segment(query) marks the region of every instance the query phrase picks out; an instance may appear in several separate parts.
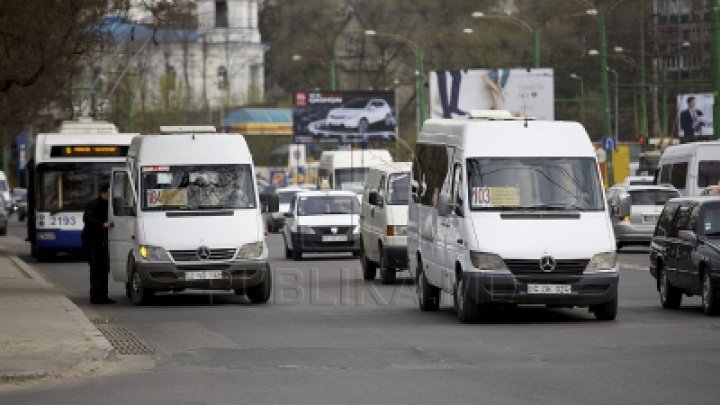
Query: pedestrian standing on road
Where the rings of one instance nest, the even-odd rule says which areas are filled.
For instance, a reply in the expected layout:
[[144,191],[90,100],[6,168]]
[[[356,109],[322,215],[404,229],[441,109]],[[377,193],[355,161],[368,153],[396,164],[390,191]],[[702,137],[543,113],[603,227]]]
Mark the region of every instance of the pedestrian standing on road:
[[84,227],[82,233],[82,242],[88,256],[90,271],[90,302],[94,304],[111,304],[116,302],[108,297],[109,252],[108,247],[108,230],[114,226],[108,219],[109,184],[103,184],[100,188],[99,196],[87,204],[83,215]]

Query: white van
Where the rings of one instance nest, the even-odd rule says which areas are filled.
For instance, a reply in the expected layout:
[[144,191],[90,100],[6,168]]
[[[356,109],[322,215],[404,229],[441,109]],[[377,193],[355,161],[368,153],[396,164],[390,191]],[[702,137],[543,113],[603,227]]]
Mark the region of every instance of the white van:
[[[111,200],[108,219],[116,224],[109,232],[110,267],[114,280],[125,283],[128,296],[135,305],[146,304],[156,291],[181,290],[186,288],[226,290],[233,289],[237,295],[245,294],[252,303],[268,302],[272,285],[264,228],[257,191],[252,157],[243,136],[236,134],[215,134],[213,128],[203,127],[205,133],[177,133],[158,135],[142,135],[134,138],[129,148],[126,168],[114,170],[111,179]],[[169,129],[173,131],[193,131],[188,127]]]
[[361,260],[364,280],[374,280],[379,267],[383,284],[393,284],[396,279],[396,272],[407,269],[407,245],[406,234],[408,210],[410,181],[412,162],[396,162],[373,167],[369,171],[363,192],[360,221],[361,245]]
[[9,211],[11,204],[10,188],[8,183],[8,179],[4,171],[0,170],[0,195],[7,211]]
[[671,146],[667,147],[660,158],[657,175],[657,184],[670,184],[680,191],[683,196],[695,196],[700,195],[701,190],[707,186],[720,184],[720,141],[712,141],[708,142],[697,142]]
[[507,113],[507,119],[488,120],[483,112],[475,111],[465,120],[435,119],[426,121],[417,141],[412,176],[412,189],[407,232],[409,269],[416,279],[420,309],[438,310],[441,290],[454,296],[455,308],[461,321],[475,320],[481,304],[541,304],[565,307],[588,307],[598,319],[614,319],[617,311],[618,271],[613,230],[608,212],[594,148],[584,128],[579,123],[516,120]]
[[369,168],[380,164],[393,162],[393,159],[388,150],[380,149],[365,149],[367,150],[329,151],[325,151],[321,154],[317,181],[318,189],[328,188],[336,190],[347,190],[352,191],[358,194],[362,193],[364,185]]

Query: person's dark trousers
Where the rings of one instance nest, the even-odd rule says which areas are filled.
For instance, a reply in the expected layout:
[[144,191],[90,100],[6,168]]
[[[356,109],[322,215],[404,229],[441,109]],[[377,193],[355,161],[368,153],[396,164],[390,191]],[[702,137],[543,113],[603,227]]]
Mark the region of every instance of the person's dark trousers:
[[436,75],[438,87],[438,91],[442,109],[443,111],[443,118],[452,118],[451,113],[452,109],[450,105],[448,100],[447,89],[447,79],[445,74],[445,70],[436,70]]
[[108,296],[109,253],[107,246],[91,246],[88,250],[88,258],[90,269],[90,298],[91,302],[98,303],[107,300]]
[[450,75],[452,79],[451,87],[450,104],[450,110],[455,113],[461,115],[467,115],[467,112],[463,111],[459,109],[459,101],[461,81],[462,78],[460,70],[450,70]]

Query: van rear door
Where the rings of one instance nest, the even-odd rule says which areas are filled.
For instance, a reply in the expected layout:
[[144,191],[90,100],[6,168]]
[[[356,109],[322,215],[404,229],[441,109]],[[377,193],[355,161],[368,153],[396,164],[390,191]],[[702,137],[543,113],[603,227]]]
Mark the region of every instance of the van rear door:
[[110,270],[115,281],[120,282],[128,282],[126,268],[129,255],[135,243],[136,209],[135,200],[135,192],[128,173],[125,169],[112,169],[108,219],[115,224],[108,233],[110,264]]

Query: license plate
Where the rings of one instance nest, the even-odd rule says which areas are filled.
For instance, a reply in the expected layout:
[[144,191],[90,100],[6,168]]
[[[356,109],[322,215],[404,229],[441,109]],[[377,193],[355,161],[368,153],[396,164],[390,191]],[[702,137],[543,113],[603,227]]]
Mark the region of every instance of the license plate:
[[322,236],[322,241],[325,242],[344,242],[348,240],[348,237],[345,235],[326,235]]
[[223,277],[222,271],[190,271],[185,273],[185,280],[209,280],[222,279]]
[[644,215],[643,218],[643,222],[649,223],[653,223],[657,222],[657,216],[653,215]]
[[572,290],[570,285],[543,284],[528,284],[527,289],[528,294],[571,294]]

